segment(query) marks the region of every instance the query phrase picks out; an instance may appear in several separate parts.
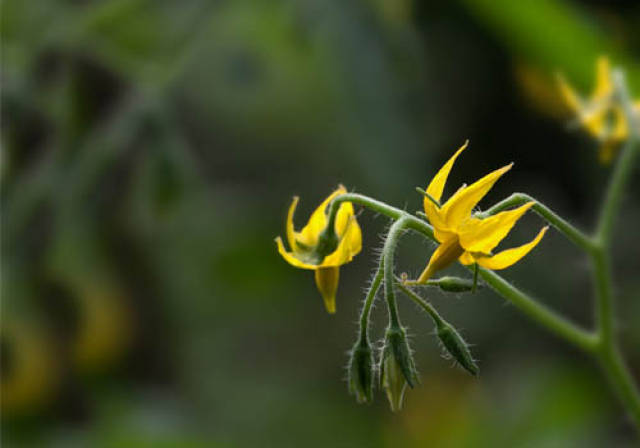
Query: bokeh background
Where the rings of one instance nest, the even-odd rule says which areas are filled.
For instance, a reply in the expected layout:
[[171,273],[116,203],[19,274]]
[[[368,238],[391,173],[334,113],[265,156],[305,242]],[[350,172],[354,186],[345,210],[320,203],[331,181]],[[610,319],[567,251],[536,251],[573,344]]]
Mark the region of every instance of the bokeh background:
[[[234,447],[574,447],[635,446],[633,430],[594,363],[539,328],[490,291],[452,297],[429,290],[429,299],[472,343],[482,374],[475,380],[443,359],[429,320],[407,301],[401,301],[401,316],[410,329],[423,384],[407,393],[404,412],[392,415],[380,391],[371,406],[357,405],[345,386],[346,353],[355,338],[357,315],[388,221],[365,210],[359,217],[364,233],[364,251],[343,269],[336,316],[326,315],[310,272],[293,269],[277,255],[273,238],[284,233],[285,212],[294,193],[301,196],[297,226],[338,183],[414,212],[422,200],[415,192],[467,137],[472,142],[450,176],[449,191],[511,161],[517,164],[482,203],[483,208],[515,191],[526,191],[587,230],[593,226],[610,170],[597,163],[597,144],[567,126],[568,117],[554,85],[557,70],[585,93],[591,89],[596,58],[603,53],[626,70],[633,93],[640,95],[640,9],[637,1],[470,0],[430,2],[414,0],[44,1],[3,0],[1,4],[2,75],[2,446],[67,447],[181,446]],[[592,298],[587,259],[553,230],[530,256],[503,273],[513,283],[588,327]],[[640,238],[640,182],[633,181],[617,226],[614,260],[620,336],[636,379],[640,373]],[[407,236],[400,245],[398,269],[415,276],[422,270],[433,247],[416,236]],[[533,213],[519,224],[506,243],[529,241],[542,224]],[[381,306],[374,311],[374,336],[380,338],[387,319]]]

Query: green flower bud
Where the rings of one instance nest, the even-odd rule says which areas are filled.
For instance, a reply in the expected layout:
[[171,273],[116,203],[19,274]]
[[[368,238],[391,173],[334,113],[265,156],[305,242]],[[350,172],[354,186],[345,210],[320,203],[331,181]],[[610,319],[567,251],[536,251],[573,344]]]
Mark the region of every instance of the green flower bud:
[[474,284],[472,280],[451,276],[445,276],[431,281],[430,280],[430,284],[437,286],[442,290],[448,292],[466,292],[474,290]]
[[358,403],[370,403],[373,398],[373,352],[368,342],[364,342],[358,341],[351,350],[351,354],[348,371],[348,380],[349,392],[355,396]]
[[387,330],[385,342],[382,352],[382,357],[380,365],[380,376],[381,386],[385,391],[391,407],[391,410],[395,412],[401,410],[404,392],[407,385],[411,387],[418,383],[418,379],[414,363],[406,337],[406,331],[402,328],[391,328]]
[[401,368],[392,353],[386,353],[386,350],[383,354],[383,359],[381,363],[381,385],[385,392],[391,407],[392,412],[397,412],[401,410],[403,402],[403,398],[407,383]]
[[478,373],[479,369],[472,356],[468,345],[454,327],[448,323],[443,321],[437,326],[437,335],[440,340],[447,351],[461,366],[471,374],[475,376]]

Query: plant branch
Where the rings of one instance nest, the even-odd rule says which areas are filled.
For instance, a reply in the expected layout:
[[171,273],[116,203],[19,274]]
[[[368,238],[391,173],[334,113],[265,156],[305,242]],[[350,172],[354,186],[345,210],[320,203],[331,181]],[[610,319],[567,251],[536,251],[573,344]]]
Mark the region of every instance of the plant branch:
[[531,209],[542,217],[546,221],[560,232],[578,247],[589,253],[593,252],[596,246],[594,242],[591,238],[554,212],[549,208],[534,198],[524,193],[515,193],[504,200],[496,204],[484,212],[479,215],[482,217],[487,217],[509,208],[529,202],[535,202]]

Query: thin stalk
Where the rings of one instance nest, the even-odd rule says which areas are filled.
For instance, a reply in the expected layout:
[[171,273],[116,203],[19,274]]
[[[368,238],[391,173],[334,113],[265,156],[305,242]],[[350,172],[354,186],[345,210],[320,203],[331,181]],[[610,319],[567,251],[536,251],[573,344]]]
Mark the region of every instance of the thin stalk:
[[586,352],[593,353],[596,347],[597,339],[592,333],[579,327],[558,314],[543,304],[537,301],[511,284],[493,271],[480,267],[478,267],[479,274],[487,284],[499,294],[513,304],[522,312],[530,318],[553,333]]
[[623,193],[630,179],[639,148],[640,130],[622,72],[615,72],[614,79],[617,99],[621,102],[629,128],[629,137],[618,160],[611,178],[599,219],[596,234],[597,250],[591,253],[595,276],[596,304],[596,317],[598,338],[598,358],[612,385],[633,419],[637,429],[640,430],[640,393],[622,357],[614,332],[615,316],[612,289],[610,251],[614,225],[621,206]]
[[434,307],[429,303],[424,300],[402,282],[398,281],[396,283],[401,290],[414,302],[430,315],[433,321],[436,326],[440,326],[444,323],[442,318]]
[[593,251],[595,247],[595,243],[591,238],[554,212],[549,208],[534,198],[524,193],[515,193],[504,200],[496,204],[484,212],[479,215],[482,217],[487,217],[509,208],[531,202],[535,202],[531,209],[542,217],[546,221],[560,232],[570,241],[580,248],[589,253]]
[[380,262],[372,282],[366,296],[360,317],[360,323],[359,340],[362,345],[368,345],[368,329],[371,309],[383,278],[384,272],[384,257],[380,257]]
[[394,285],[394,264],[395,250],[400,237],[402,233],[406,228],[408,221],[407,217],[403,216],[396,220],[392,225],[389,231],[383,247],[384,269],[384,286],[385,298],[387,302],[389,315],[389,328],[401,328],[395,296]]

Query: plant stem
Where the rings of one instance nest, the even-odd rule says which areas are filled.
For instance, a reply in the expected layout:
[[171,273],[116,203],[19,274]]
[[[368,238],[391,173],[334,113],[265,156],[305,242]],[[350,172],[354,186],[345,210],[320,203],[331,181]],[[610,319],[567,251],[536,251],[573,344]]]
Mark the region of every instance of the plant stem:
[[632,417],[637,429],[640,430],[640,393],[622,357],[614,332],[615,315],[614,310],[612,288],[610,254],[611,242],[615,221],[620,209],[625,188],[630,180],[635,160],[639,151],[640,131],[622,72],[614,72],[615,95],[622,104],[629,130],[629,137],[618,160],[611,178],[599,219],[595,238],[596,250],[591,253],[591,257],[595,276],[596,304],[596,316],[598,340],[598,358],[612,385]]
[[330,226],[334,221],[340,204],[344,202],[350,202],[364,206],[378,213],[385,215],[393,220],[397,220],[400,218],[404,218],[406,222],[405,227],[418,231],[433,240],[433,228],[426,222],[409,214],[405,211],[364,195],[353,193],[345,193],[333,199],[328,209],[328,221]]
[[535,202],[531,209],[538,214],[550,224],[564,235],[575,245],[589,253],[593,251],[595,247],[595,243],[591,238],[555,213],[550,209],[539,201],[529,195],[522,193],[515,193],[504,200],[496,204],[484,212],[479,215],[482,217],[487,217],[495,214],[503,210],[529,202]]
[[596,347],[597,341],[595,335],[586,330],[582,329],[515,287],[493,271],[479,267],[479,273],[485,282],[500,295],[512,303],[521,311],[530,318],[557,335],[581,349],[589,353],[593,353]]
[[412,290],[401,282],[396,282],[399,288],[413,301],[425,311],[427,312],[434,322],[435,326],[439,326],[443,324],[443,320],[435,308],[429,303],[424,300],[419,296]]
[[361,313],[360,318],[360,325],[359,340],[362,345],[368,345],[368,330],[371,308],[382,281],[384,272],[384,257],[380,257],[380,262],[373,280],[367,293]]
[[401,328],[395,297],[394,286],[394,262],[395,250],[400,237],[402,233],[406,228],[409,220],[406,216],[402,216],[392,224],[385,241],[383,249],[384,267],[384,290],[389,312],[389,328]]

